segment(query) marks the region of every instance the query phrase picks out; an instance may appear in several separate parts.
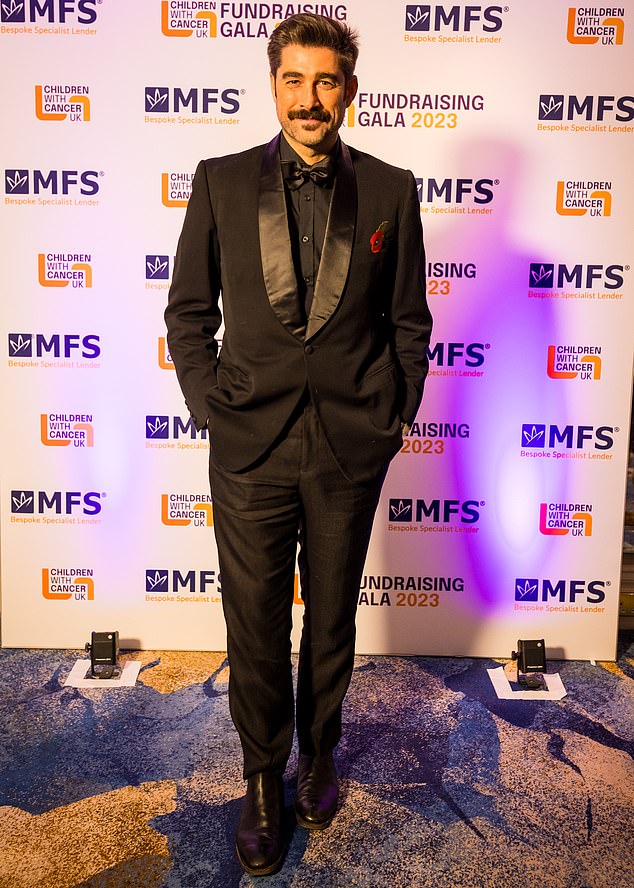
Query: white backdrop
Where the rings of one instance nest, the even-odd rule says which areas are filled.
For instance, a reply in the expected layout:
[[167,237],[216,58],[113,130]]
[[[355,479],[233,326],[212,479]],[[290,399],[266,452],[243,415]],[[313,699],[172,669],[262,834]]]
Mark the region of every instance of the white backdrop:
[[359,92],[342,131],[344,141],[413,171],[418,179],[429,266],[428,296],[435,318],[430,377],[417,424],[391,467],[380,504],[360,597],[358,652],[508,656],[518,638],[545,637],[552,656],[611,659],[615,653],[632,360],[633,93],[631,64],[634,3],[613,7],[571,7],[557,0],[516,0],[510,5],[380,3],[376,0],[324,5],[165,0],[6,0],[0,14],[5,100],[3,234],[2,491],[2,642],[4,646],[79,647],[93,630],[119,629],[124,643],[148,648],[225,649],[225,636],[207,476],[208,442],[192,431],[165,345],[162,315],[191,177],[198,160],[266,142],[277,130],[266,65],[265,40],[281,17],[304,8],[348,20],[360,31]]

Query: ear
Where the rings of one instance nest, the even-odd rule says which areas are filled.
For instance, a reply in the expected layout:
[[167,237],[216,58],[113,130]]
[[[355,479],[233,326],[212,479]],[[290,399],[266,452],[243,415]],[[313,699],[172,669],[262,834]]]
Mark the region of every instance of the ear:
[[358,82],[357,77],[354,75],[347,80],[346,85],[345,104],[347,108],[351,104],[355,97],[358,89]]
[[271,71],[270,74],[270,83],[271,93],[275,101],[276,97],[276,84],[275,77]]

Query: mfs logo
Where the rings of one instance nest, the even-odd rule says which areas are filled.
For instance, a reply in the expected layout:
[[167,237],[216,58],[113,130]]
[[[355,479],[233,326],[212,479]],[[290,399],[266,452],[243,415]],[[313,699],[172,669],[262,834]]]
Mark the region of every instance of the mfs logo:
[[215,591],[221,593],[220,578],[214,570],[190,570],[182,572],[178,570],[154,569],[145,570],[145,582],[146,600],[176,601],[176,602],[196,600],[202,602],[207,602],[211,601],[210,594]]
[[598,264],[579,264],[569,265],[562,263],[542,263],[530,263],[529,276],[529,287],[537,289],[563,289],[569,285],[575,289],[589,289],[600,288],[608,290],[615,290],[623,287],[625,271],[629,271],[630,266],[621,264],[602,265]]
[[145,259],[145,276],[146,280],[168,280],[170,273],[169,255],[160,254],[146,254]]
[[593,45],[598,44],[614,46],[623,44],[625,7],[573,7],[568,9],[567,28],[567,39],[570,44]]
[[79,24],[88,25],[94,23],[97,17],[96,5],[100,0],[3,0],[0,12],[0,21],[8,23],[38,23],[42,21],[64,24],[70,20]]
[[614,434],[619,432],[619,427],[583,425],[566,425],[560,427],[554,424],[522,424],[521,444],[522,448],[543,450],[547,449],[552,450],[559,448],[570,451],[576,450],[581,451],[607,451],[613,448],[614,442]]
[[588,581],[584,580],[564,579],[555,580],[523,577],[515,579],[515,601],[527,603],[548,602],[556,601],[562,603],[568,602],[574,604],[580,599],[588,603],[598,604],[606,599],[606,587],[610,587],[610,581],[596,580]]
[[213,112],[218,112],[224,115],[232,115],[238,112],[240,108],[239,96],[241,91],[236,88],[198,88],[192,87],[188,89],[172,88],[165,86],[145,86],[145,114],[163,114],[187,112],[193,114],[209,114]]
[[448,178],[441,180],[433,178],[416,178],[418,196],[420,204],[434,204],[439,203],[460,205],[470,202],[477,205],[486,205],[492,202],[494,197],[493,187],[499,185],[499,179],[494,179]]
[[82,196],[95,196],[99,191],[99,177],[103,176],[103,172],[91,170],[82,171],[72,170],[50,170],[46,172],[38,169],[11,168],[5,170],[5,194],[10,195],[48,194],[55,195],[67,195],[79,192]]
[[446,366],[451,367],[463,363],[469,367],[480,367],[485,361],[485,351],[490,349],[490,343],[474,343],[438,342],[426,348],[428,360],[438,366]]
[[429,500],[421,499],[391,498],[389,502],[388,515],[388,522],[409,523],[446,524],[458,522],[462,524],[472,525],[478,522],[480,517],[480,509],[486,504],[482,501],[476,500],[443,500],[437,499]]
[[178,416],[158,415],[153,414],[151,415],[146,415],[146,430],[145,435],[146,439],[161,440],[178,439],[182,437],[197,438],[207,439],[207,429],[205,428],[200,431],[196,430],[194,420],[190,417],[185,420]]
[[551,94],[542,94],[539,99],[538,114],[538,120],[567,121],[583,120],[600,122],[613,119],[619,122],[628,122],[634,119],[634,96],[624,96],[620,97],[605,95],[579,97],[575,95]]
[[473,31],[478,31],[486,33],[496,33],[502,28],[503,20],[503,13],[508,11],[508,7],[489,5],[491,6],[447,4],[406,4],[405,25],[406,31],[427,32],[462,32],[469,33]]
[[20,333],[8,333],[8,343],[9,357],[14,359],[41,358],[45,356],[60,358],[82,357],[88,360],[97,358],[101,355],[100,337],[95,334],[82,335],[78,334],[49,334],[22,332]]
[[485,356],[490,347],[490,343],[437,342],[427,348],[426,353],[430,366],[429,375],[437,376],[483,377],[485,372],[482,368],[485,362]]
[[11,490],[11,513],[15,515],[44,515],[48,514],[63,515],[71,515],[80,513],[89,516],[96,516],[101,512],[102,506],[101,501],[105,494],[92,491],[84,493],[77,491],[55,491],[51,492],[30,490]]

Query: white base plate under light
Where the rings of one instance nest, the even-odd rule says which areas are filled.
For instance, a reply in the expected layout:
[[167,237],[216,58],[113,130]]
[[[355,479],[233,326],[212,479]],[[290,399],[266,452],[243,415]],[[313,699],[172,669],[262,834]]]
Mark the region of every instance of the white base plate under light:
[[487,670],[498,698],[510,700],[560,700],[567,694],[559,674],[543,674],[547,689],[541,690],[516,690],[512,688],[505,671],[504,666]]
[[90,675],[91,661],[79,659],[75,664],[63,685],[68,687],[99,689],[125,687],[133,687],[136,683],[142,663],[138,661],[126,661],[118,677],[109,679],[92,678]]

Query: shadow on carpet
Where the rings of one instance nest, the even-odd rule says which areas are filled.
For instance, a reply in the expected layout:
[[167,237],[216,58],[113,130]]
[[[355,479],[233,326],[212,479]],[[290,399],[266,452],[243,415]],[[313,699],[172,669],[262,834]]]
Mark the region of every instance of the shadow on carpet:
[[62,686],[79,652],[0,650],[2,728],[0,794],[0,887],[5,888],[112,888],[116,886],[219,888],[256,884],[261,888],[336,888],[340,886],[457,888],[461,886],[595,888],[634,885],[634,705],[634,633],[621,633],[618,663],[551,662],[549,671],[559,671],[568,694],[562,701],[501,701],[494,695],[486,670],[500,663],[483,659],[358,657],[345,709],[344,737],[335,754],[343,783],[340,810],[328,831],[309,833],[291,822],[296,751],[289,763],[285,782],[290,850],[280,873],[254,880],[242,873],[232,851],[243,791],[240,748],[228,714],[226,657],[217,653],[134,652],[125,656],[143,663],[135,689],[79,690]]

